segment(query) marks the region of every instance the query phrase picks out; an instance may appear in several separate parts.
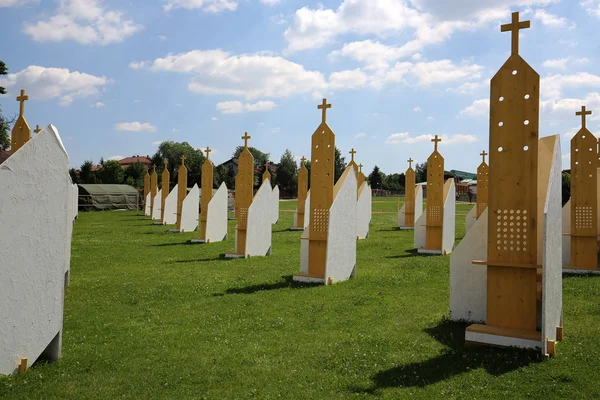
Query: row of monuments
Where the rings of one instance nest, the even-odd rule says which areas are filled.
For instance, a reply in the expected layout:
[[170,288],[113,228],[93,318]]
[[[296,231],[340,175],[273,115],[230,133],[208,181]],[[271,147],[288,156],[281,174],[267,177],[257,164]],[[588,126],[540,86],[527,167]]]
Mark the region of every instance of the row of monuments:
[[[555,355],[557,342],[562,340],[562,271],[598,271],[598,169],[600,165],[597,140],[586,127],[586,116],[592,113],[584,108],[576,114],[582,116],[582,128],[571,141],[571,201],[561,208],[561,163],[559,134],[539,139],[539,75],[519,55],[519,29],[529,28],[529,22],[520,22],[518,13],[513,13],[511,24],[503,25],[501,31],[512,31],[512,54],[491,81],[489,154],[482,152],[483,161],[478,169],[478,200],[467,219],[467,233],[455,249],[455,181],[444,181],[444,159],[438,150],[439,136],[433,138],[434,150],[428,159],[426,207],[423,212],[423,187],[416,184],[411,158],[406,173],[406,200],[397,217],[400,229],[414,229],[414,245],[419,253],[450,254],[450,318],[471,323],[465,331],[465,343],[539,349],[546,355]],[[16,99],[21,102],[19,117],[12,132],[13,155],[0,167],[0,227],[0,260],[0,305],[0,375],[23,371],[39,357],[57,359],[61,355],[64,290],[69,281],[72,224],[77,215],[77,191],[68,174],[69,159],[55,127],[48,125],[32,138],[24,114],[25,91]],[[310,177],[302,157],[298,180],[298,202],[292,230],[301,230],[299,273],[292,276],[295,281],[331,284],[355,277],[357,239],[368,238],[371,215],[371,190],[351,150],[351,161],[336,183],[334,179],[335,134],[325,120],[331,104],[321,103],[322,120],[312,136]],[[200,232],[194,242],[207,244],[227,240],[227,186],[213,190],[213,165],[207,147],[201,185],[188,189],[185,157],[181,157],[176,187],[169,192],[169,174],[166,167],[162,174],[162,190],[158,189],[156,166],[144,179],[144,214],[160,224],[175,225],[174,232]],[[269,255],[272,250],[271,231],[279,216],[279,188],[272,188],[267,167],[259,190],[254,194],[254,160],[248,148],[249,136],[246,132],[235,183],[235,248],[225,257],[244,258]]]

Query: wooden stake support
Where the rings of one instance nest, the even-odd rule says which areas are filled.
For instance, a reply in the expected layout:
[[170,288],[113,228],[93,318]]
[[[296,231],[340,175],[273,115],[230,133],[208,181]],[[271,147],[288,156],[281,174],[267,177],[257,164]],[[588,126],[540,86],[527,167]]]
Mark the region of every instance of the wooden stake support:
[[209,147],[206,148],[206,159],[202,168],[201,203],[200,226],[200,240],[206,240],[206,235],[208,215],[208,206],[213,196],[213,174],[214,166],[212,162],[209,158],[209,154],[211,151]]
[[28,358],[21,358],[18,364],[18,373],[20,374],[25,373],[28,369]]
[[[181,231],[182,216],[183,208],[183,204],[185,199],[187,195],[187,191],[188,171],[185,165],[185,155],[181,155],[181,163],[178,169],[178,181],[177,204],[177,209],[176,213],[177,217],[176,222],[176,226],[177,230]],[[211,174],[211,180],[212,178],[212,172]]]

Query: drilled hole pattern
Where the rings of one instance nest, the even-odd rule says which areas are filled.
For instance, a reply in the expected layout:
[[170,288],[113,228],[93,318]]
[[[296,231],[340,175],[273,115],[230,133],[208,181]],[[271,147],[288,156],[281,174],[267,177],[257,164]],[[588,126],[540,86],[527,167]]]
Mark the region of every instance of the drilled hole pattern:
[[311,223],[312,228],[314,232],[328,232],[328,224],[329,210],[325,209],[314,209],[313,215],[313,219]]
[[586,206],[579,206],[575,208],[575,222],[576,228],[585,229],[591,229],[592,227],[593,216],[592,211],[592,207]]
[[503,209],[495,212],[497,220],[496,225],[496,248],[498,251],[521,252],[527,252],[528,242],[528,234],[529,216],[526,210]]
[[432,205],[428,207],[428,213],[429,221],[432,222],[441,222],[441,206]]
[[238,219],[239,227],[242,228],[246,228],[247,224],[248,210],[248,208],[240,208],[238,212]]

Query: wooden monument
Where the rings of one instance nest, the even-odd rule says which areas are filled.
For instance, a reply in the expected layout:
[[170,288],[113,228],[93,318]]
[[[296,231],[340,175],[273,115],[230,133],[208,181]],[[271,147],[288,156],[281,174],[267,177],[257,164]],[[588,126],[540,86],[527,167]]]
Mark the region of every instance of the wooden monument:
[[208,212],[208,205],[212,198],[213,194],[213,164],[208,157],[211,151],[209,147],[206,148],[206,159],[203,165],[202,170],[201,204],[200,225],[200,240],[206,240],[206,227]]
[[265,163],[265,172],[264,170],[262,177],[262,181],[267,180],[271,181],[272,177],[271,176],[269,164],[269,163],[268,159]]
[[188,171],[185,165],[185,153],[181,157],[181,163],[178,169],[177,199],[176,220],[176,229],[181,232],[181,228],[182,214],[183,203],[187,195],[187,191]]
[[354,170],[358,177],[359,168],[354,158],[355,154],[357,153],[353,147],[349,153],[351,156],[351,160],[348,164],[347,167],[350,166],[352,166]]
[[163,171],[161,175],[162,184],[161,188],[162,190],[161,205],[161,218],[160,216],[161,221],[164,221],[165,207],[165,203],[169,193],[170,193],[170,174],[168,168],[168,161],[166,158],[164,161],[164,166]]
[[[444,159],[438,151],[438,144],[442,140],[437,135],[431,140],[434,144],[434,150],[428,159],[427,164],[427,206],[424,214],[415,224],[415,246],[419,253],[436,254],[448,254],[453,250],[455,235],[455,187],[453,179],[448,179],[444,184]],[[425,222],[425,228],[423,231],[423,222]],[[424,217],[425,221],[420,221]]]
[[150,217],[151,219],[154,214],[154,201],[158,191],[158,177],[156,171],[156,165],[152,166],[153,171],[151,175],[150,176]]
[[488,197],[489,167],[484,158],[489,154],[484,150],[480,154],[482,157],[482,162],[479,166],[477,172],[477,197],[476,204],[467,215],[466,220],[466,232],[470,229],[475,221],[481,216],[487,207]]
[[349,165],[334,186],[335,135],[326,122],[326,110],[332,106],[323,98],[323,103],[317,107],[322,110],[322,122],[312,136],[311,157],[311,193],[309,209],[310,221],[308,228],[303,232],[301,240],[301,273],[293,276],[295,281],[316,282],[329,284],[355,276],[356,259],[357,177],[353,166]]
[[359,189],[362,184],[362,183],[366,182],[366,177],[362,171],[363,165],[361,162],[358,166],[358,184],[357,182]]
[[150,214],[150,203],[149,199],[150,189],[150,176],[148,171],[148,167],[145,168],[146,172],[144,176],[144,193],[143,191],[144,213],[147,216],[151,215]]
[[28,124],[25,118],[24,113],[24,105],[25,101],[29,100],[29,96],[25,94],[25,90],[21,90],[20,95],[15,99],[20,103],[19,114],[18,118],[13,127],[11,137],[11,154],[13,154],[17,151],[26,143],[30,140],[31,134],[31,129]]
[[235,189],[237,217],[235,252],[225,254],[225,258],[247,258],[253,256],[262,256],[269,255],[271,251],[271,195],[272,191],[269,178],[265,180],[253,198],[254,172],[254,159],[248,148],[248,141],[251,137],[246,133],[242,138],[244,142],[244,148],[238,159],[238,171],[235,182]]
[[357,208],[357,239],[365,239],[369,236],[369,232],[372,213],[372,191],[362,171],[362,163],[357,166]]
[[41,130],[40,126],[38,125],[36,125],[36,129],[35,127],[34,131],[37,135]]
[[303,156],[301,159],[300,168],[298,174],[298,198],[296,211],[294,217],[294,224],[291,230],[304,230],[305,226],[304,222],[305,220],[305,215],[306,203],[308,192],[308,171],[305,165],[306,158]]
[[518,54],[519,29],[529,28],[529,22],[519,22],[519,13],[513,13],[511,24],[501,26],[503,32],[512,31],[512,54],[491,81],[489,191],[488,206],[471,228],[451,258],[451,318],[472,321],[485,321],[485,325],[475,324],[467,327],[465,339],[467,343],[530,348],[540,348],[543,354],[554,354],[556,341],[562,339],[561,199],[561,161],[559,135],[551,136],[538,140],[539,112],[539,75]]
[[412,167],[413,159],[410,158],[406,161],[409,163],[409,167],[406,171],[405,176],[405,201],[398,214],[398,227],[402,230],[410,230],[414,229],[415,223],[421,216],[423,212],[423,193],[421,185],[416,185],[416,175],[415,171]]
[[563,240],[563,266],[567,272],[600,272],[598,265],[598,200],[597,145],[597,139],[586,127],[586,117],[592,113],[583,106],[581,111],[575,113],[582,118],[582,127],[571,140],[571,176],[570,191],[571,197],[568,203],[563,207],[563,231],[567,240]]

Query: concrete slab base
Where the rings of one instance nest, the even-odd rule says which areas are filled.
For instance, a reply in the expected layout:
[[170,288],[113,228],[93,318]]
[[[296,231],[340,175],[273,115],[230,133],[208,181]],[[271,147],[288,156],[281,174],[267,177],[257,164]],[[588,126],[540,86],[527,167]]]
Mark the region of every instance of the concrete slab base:
[[318,277],[302,274],[294,274],[293,277],[293,281],[299,282],[312,283],[318,283],[325,284],[326,282],[324,278]]
[[420,249],[417,250],[419,254],[430,254],[443,255],[443,252],[440,250],[421,249]]

